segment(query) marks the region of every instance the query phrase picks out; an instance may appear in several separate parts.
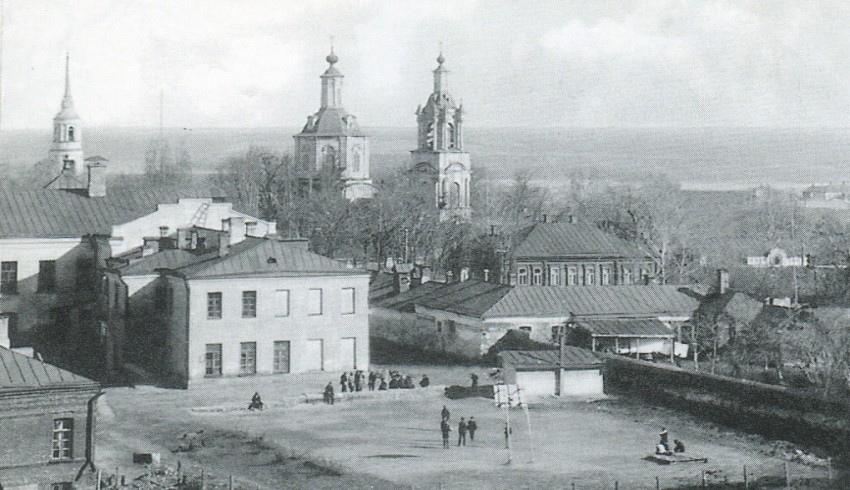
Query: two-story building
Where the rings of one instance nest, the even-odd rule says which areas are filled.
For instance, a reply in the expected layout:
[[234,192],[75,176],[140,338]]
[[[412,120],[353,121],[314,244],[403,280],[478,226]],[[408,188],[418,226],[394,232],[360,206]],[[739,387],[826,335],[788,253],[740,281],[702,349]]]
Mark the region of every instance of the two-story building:
[[629,242],[587,223],[568,221],[564,222],[537,223],[513,253],[513,283],[519,286],[577,286],[646,284],[656,273],[656,262],[650,254]]
[[130,293],[130,344],[136,352],[127,353],[147,368],[159,372],[174,385],[183,387],[205,378],[298,372],[369,369],[368,310],[369,274],[363,270],[348,268],[331,259],[309,252],[306,241],[248,238],[232,245],[225,232],[219,235],[216,248],[163,250],[131,261],[118,269]]

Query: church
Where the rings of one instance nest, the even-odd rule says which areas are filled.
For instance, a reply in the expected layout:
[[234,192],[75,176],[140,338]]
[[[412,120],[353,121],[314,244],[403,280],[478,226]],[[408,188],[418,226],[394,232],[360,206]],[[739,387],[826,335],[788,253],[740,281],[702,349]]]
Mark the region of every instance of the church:
[[367,135],[360,129],[356,117],[345,110],[342,104],[342,86],[344,76],[335,66],[339,59],[331,47],[331,53],[325,58],[329,65],[321,77],[321,100],[319,112],[309,116],[307,122],[300,133],[294,136],[295,144],[295,163],[300,176],[311,188],[321,181],[322,176],[334,176],[337,172],[345,196],[350,200],[373,197],[372,181],[370,177],[369,143]]
[[471,217],[470,187],[471,183],[471,165],[469,152],[464,151],[463,124],[463,106],[456,103],[448,91],[448,70],[444,67],[445,59],[441,52],[437,59],[438,65],[433,72],[434,79],[433,91],[424,106],[419,106],[416,112],[418,128],[418,144],[416,149],[411,151],[412,162],[411,169],[412,178],[424,189],[433,189],[433,199],[441,221],[455,220],[468,221]]

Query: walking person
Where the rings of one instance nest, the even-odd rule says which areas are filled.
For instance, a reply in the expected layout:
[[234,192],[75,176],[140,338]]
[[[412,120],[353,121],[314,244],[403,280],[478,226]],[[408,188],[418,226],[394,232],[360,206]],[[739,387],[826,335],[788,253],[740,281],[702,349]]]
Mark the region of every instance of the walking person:
[[467,429],[469,433],[469,438],[471,443],[474,442],[474,438],[475,432],[477,429],[477,424],[473,416],[469,416],[469,420],[467,423]]
[[458,424],[458,446],[465,446],[466,442],[466,435],[468,427],[463,417],[462,416]]
[[324,392],[324,400],[326,404],[333,405],[335,400],[334,389],[331,381],[326,386]]
[[442,434],[443,444],[443,449],[449,449],[450,445],[449,444],[449,438],[451,429],[446,419],[442,420],[440,425]]
[[450,418],[450,413],[446,406],[444,405],[441,412],[442,420],[448,422]]
[[478,386],[478,375],[474,373],[472,373],[470,377],[471,377],[471,388],[473,391],[477,390]]

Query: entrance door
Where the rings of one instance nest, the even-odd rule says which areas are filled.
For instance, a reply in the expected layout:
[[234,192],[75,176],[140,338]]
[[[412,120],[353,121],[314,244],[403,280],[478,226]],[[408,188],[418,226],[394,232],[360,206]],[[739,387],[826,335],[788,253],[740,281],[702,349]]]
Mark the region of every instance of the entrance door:
[[222,344],[206,344],[205,367],[205,376],[220,376],[222,373]]
[[352,337],[340,339],[340,369],[357,369],[356,356],[356,339]]
[[323,339],[312,339],[307,341],[305,347],[303,367],[308,371],[319,371],[323,370]]

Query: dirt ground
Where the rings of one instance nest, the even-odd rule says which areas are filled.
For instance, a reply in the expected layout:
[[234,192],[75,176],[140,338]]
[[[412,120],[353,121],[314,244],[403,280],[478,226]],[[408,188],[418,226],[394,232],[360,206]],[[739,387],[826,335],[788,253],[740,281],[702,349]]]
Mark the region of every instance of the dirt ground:
[[[505,413],[491,400],[480,398],[451,401],[442,395],[446,384],[468,384],[470,367],[398,366],[416,379],[427,372],[433,385],[427,389],[397,390],[341,396],[333,406],[304,401],[319,398],[322,387],[339,376],[331,373],[212,380],[187,391],[148,387],[108,389],[101,401],[97,460],[101,467],[132,476],[145,470],[130,464],[132,451],[161,452],[164,462],[175,464],[178,459],[186,472],[204,472],[222,477],[231,475],[251,488],[425,488],[462,489],[579,488],[642,488],[664,488],[699,484],[704,471],[708,482],[740,481],[746,464],[751,482],[761,476],[783,476],[785,459],[776,453],[775,443],[720,428],[671,411],[651,409],[630,400],[610,399],[594,401],[547,398],[530,407],[530,427],[522,410],[511,410],[513,447],[510,465],[504,437]],[[652,451],[662,425],[687,445],[688,453],[708,458],[708,463],[680,463],[664,466],[642,459]],[[473,442],[458,448],[456,426],[460,417],[475,416],[479,429]],[[440,410],[445,404],[451,412],[452,436],[450,449],[443,449],[439,430]],[[788,465],[793,479],[826,476],[826,468],[793,462]],[[250,413],[246,408],[253,392],[260,392],[267,409]],[[488,383],[486,372],[479,372],[482,384]]]

